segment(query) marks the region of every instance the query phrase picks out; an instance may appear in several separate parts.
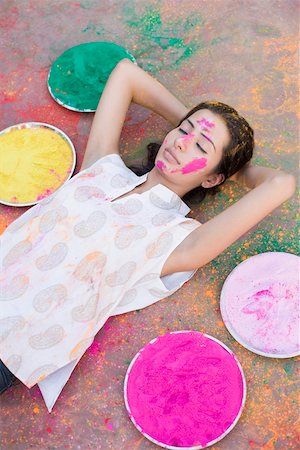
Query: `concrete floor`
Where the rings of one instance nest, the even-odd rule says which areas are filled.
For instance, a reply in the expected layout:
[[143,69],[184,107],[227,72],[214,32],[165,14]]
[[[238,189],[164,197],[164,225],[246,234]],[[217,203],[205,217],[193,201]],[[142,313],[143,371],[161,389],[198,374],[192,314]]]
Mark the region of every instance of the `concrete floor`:
[[[47,90],[47,75],[52,62],[69,47],[88,41],[111,41],[124,46],[135,56],[139,64],[154,75],[191,107],[203,99],[218,99],[234,106],[246,117],[255,129],[257,145],[254,162],[295,173],[297,162],[298,67],[297,63],[298,15],[296,0],[214,0],[210,1],[174,0],[85,0],[81,2],[64,0],[3,0],[1,7],[1,104],[0,129],[25,121],[44,121],[59,127],[69,135],[76,147],[79,167],[83,154],[93,114],[77,113],[64,109],[53,101]],[[37,386],[30,390],[20,385],[1,396],[0,449],[52,449],[155,450],[156,446],[141,436],[127,417],[123,400],[123,380],[130,360],[143,345],[156,336],[172,330],[193,329],[210,334],[221,340],[235,352],[241,363],[247,379],[248,393],[245,409],[238,424],[226,438],[211,448],[215,450],[281,449],[286,450],[300,448],[296,427],[299,417],[297,406],[297,361],[292,359],[275,360],[258,356],[246,350],[229,335],[222,321],[219,308],[219,297],[223,281],[238,263],[255,254],[267,251],[283,251],[297,253],[296,230],[296,199],[293,198],[203,269],[177,293],[149,308],[109,319],[90,348],[79,363],[52,412],[48,414]],[[141,156],[148,142],[161,139],[170,127],[158,117],[137,107],[131,107],[122,138],[122,154],[127,163]],[[214,199],[192,207],[192,216],[201,221],[206,221],[243,193],[229,183]],[[0,232],[26,209],[1,206]]]

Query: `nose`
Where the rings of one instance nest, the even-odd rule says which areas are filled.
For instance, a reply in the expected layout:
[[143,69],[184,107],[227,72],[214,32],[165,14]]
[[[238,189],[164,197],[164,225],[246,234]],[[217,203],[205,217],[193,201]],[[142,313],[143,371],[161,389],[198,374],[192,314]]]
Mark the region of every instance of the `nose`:
[[182,136],[176,138],[174,143],[176,148],[181,151],[186,151],[192,143],[193,141],[194,135],[195,134],[191,133],[190,134]]

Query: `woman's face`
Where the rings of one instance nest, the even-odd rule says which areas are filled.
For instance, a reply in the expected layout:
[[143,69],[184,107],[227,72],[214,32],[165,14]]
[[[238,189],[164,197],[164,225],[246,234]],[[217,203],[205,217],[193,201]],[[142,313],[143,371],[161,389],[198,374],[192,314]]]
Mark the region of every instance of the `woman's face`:
[[210,179],[221,159],[224,147],[228,145],[230,141],[230,135],[226,126],[221,117],[208,110],[204,109],[196,112],[187,119],[183,121],[179,127],[174,129],[168,133],[158,152],[155,161],[155,166],[170,182],[186,184],[189,189],[200,185],[208,179]]

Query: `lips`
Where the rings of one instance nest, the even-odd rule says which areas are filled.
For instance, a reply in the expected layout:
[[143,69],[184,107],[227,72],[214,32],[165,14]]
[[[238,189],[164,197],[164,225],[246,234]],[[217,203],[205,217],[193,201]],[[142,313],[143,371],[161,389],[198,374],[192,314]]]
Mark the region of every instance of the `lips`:
[[180,163],[177,158],[175,154],[169,149],[165,149],[164,152],[164,154],[166,158],[168,161],[173,163],[180,164]]

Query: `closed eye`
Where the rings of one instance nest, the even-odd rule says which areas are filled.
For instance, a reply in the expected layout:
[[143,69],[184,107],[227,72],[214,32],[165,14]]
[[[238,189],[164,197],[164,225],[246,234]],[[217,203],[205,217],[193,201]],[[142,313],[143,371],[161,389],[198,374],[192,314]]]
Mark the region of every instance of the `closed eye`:
[[199,143],[196,143],[197,147],[204,153],[207,154],[207,152],[201,147]]
[[[201,147],[199,143],[196,143],[196,145],[203,153],[207,154],[207,152]],[[190,134],[181,128],[179,128],[179,131],[183,133],[185,135],[187,135]]]

